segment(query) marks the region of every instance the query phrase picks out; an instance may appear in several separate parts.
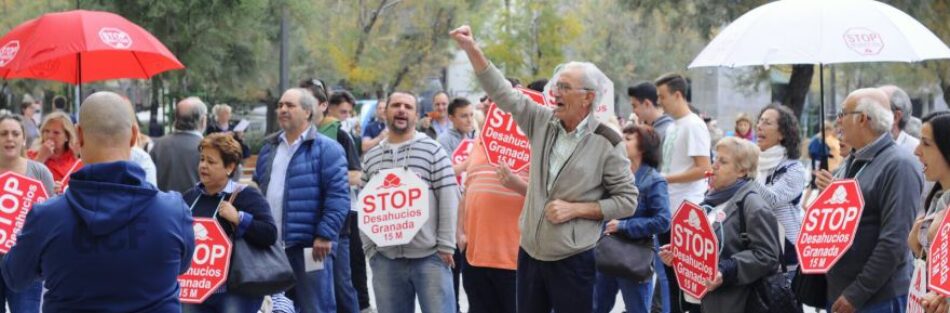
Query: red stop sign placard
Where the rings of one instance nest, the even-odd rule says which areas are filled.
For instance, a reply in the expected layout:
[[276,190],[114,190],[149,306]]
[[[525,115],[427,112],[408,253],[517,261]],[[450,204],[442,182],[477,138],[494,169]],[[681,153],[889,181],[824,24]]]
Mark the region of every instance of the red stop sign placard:
[[380,247],[408,244],[428,220],[430,215],[428,185],[414,173],[404,168],[398,168],[381,170],[369,180],[358,196],[359,209],[358,214],[358,228]]
[[[463,139],[452,154],[451,157],[451,161],[453,165],[464,163],[469,157],[470,153],[472,149],[475,145],[475,141],[472,139]],[[466,172],[462,172],[461,174],[456,176],[460,191],[462,188]]]
[[215,290],[225,282],[228,276],[232,247],[231,241],[218,223],[213,218],[194,218],[193,228],[195,235],[195,250],[193,254],[190,267],[186,273],[179,276],[178,280],[180,287],[180,301],[186,303],[201,303],[213,294]]
[[939,293],[944,296],[950,296],[950,218],[945,217],[938,226],[936,235],[928,251],[928,288]]
[[48,195],[44,187],[41,182],[14,172],[9,171],[0,175],[0,253],[6,253],[16,244],[16,238],[23,226],[26,216],[31,209],[33,204],[45,201]]
[[[530,163],[530,142],[523,132],[517,125],[511,114],[500,110],[495,103],[491,103],[487,113],[485,123],[480,134],[490,165],[499,166],[504,162],[514,172],[519,172],[525,169]],[[516,88],[541,106],[545,102],[542,94],[531,90]]]
[[808,274],[824,274],[842,257],[852,245],[865,202],[858,181],[851,179],[834,181],[825,189],[807,209],[796,244],[796,248],[802,272]]
[[703,209],[685,200],[672,217],[671,231],[671,245],[673,256],[673,268],[681,290],[686,294],[700,300],[708,290],[702,283],[703,280],[713,281],[718,271],[718,260],[719,256],[718,241],[710,225]]
[[451,156],[451,161],[453,165],[456,165],[465,162],[468,158],[470,154],[471,150],[474,146],[475,141],[472,139],[463,139],[459,144]]

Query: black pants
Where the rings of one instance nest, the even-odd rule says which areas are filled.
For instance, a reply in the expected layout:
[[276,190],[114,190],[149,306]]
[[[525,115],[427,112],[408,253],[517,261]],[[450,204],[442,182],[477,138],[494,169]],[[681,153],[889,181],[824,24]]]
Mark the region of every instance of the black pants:
[[463,284],[470,304],[469,313],[515,313],[516,303],[515,297],[516,293],[516,271],[501,269],[482,267],[476,267],[469,264],[466,264],[462,274],[464,280]]
[[553,310],[558,313],[590,313],[593,307],[593,293],[595,278],[595,267],[593,250],[589,250],[558,261],[540,261],[529,256],[523,249],[519,249],[517,279],[517,307],[519,313],[549,313]]
[[350,263],[353,286],[356,290],[360,311],[370,307],[370,301],[367,283],[366,260],[362,246],[362,242],[358,227],[358,222],[357,218],[349,218],[349,224],[350,230],[349,234],[350,238]]
[[458,298],[459,300],[460,283],[461,275],[464,265],[464,256],[460,250],[456,248],[455,253],[454,251],[453,259],[455,266],[452,270],[453,278],[453,285],[455,296],[456,312],[461,312],[459,303]]

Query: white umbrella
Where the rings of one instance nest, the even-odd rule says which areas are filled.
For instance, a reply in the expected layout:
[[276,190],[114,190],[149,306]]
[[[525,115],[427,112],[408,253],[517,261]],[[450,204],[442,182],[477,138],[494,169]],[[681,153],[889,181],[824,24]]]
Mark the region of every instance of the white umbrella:
[[825,64],[859,62],[912,62],[930,59],[950,58],[950,48],[929,30],[911,16],[887,4],[869,0],[782,0],[763,5],[748,12],[733,22],[711,41],[688,67],[720,66],[733,67],[739,66],[787,64]]
[[[763,5],[746,13],[730,24],[705,47],[688,68],[715,66],[735,67],[740,66],[788,64],[819,64],[820,92],[820,112],[824,117],[823,64],[862,62],[913,62],[931,59],[950,58],[950,48],[928,29],[912,17],[889,5],[874,0],[780,0]],[[821,137],[824,142],[824,126]]]

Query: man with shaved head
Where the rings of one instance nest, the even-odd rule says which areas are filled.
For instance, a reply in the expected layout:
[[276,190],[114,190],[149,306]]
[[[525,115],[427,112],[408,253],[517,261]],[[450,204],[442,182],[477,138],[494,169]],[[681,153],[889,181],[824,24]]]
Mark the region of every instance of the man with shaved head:
[[150,152],[150,156],[156,163],[158,188],[164,191],[177,191],[182,193],[193,188],[198,182],[198,166],[200,155],[198,148],[199,144],[203,138],[203,132],[206,128],[208,110],[206,104],[196,97],[188,97],[177,103],[175,110],[174,132],[156,140],[153,148]]
[[29,213],[16,244],[3,259],[2,274],[10,289],[17,290],[43,279],[46,291],[43,301],[43,312],[180,312],[178,276],[188,270],[195,243],[190,210],[179,194],[162,192],[146,181],[145,170],[128,159],[138,131],[132,124],[133,108],[123,97],[111,92],[96,92],[83,102],[80,112],[81,124],[76,128],[84,167],[70,176],[70,186],[63,195],[35,205]]
[[893,312],[893,308],[905,309],[912,268],[910,251],[906,239],[913,223],[916,209],[920,204],[923,179],[918,162],[913,155],[896,145],[890,133],[894,119],[887,94],[879,89],[871,88],[853,91],[845,100],[837,117],[842,129],[842,140],[854,149],[842,165],[842,170],[834,177],[827,171],[820,171],[817,183],[822,190],[832,181],[838,179],[854,179],[858,181],[865,204],[853,244],[849,250],[827,273],[829,311],[845,313],[856,312]]

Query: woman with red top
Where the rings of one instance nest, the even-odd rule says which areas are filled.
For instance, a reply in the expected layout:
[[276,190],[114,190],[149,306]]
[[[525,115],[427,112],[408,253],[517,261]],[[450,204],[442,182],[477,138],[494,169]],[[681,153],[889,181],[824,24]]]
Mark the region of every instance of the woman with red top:
[[33,148],[28,153],[28,157],[47,166],[54,178],[54,194],[61,194],[64,185],[68,184],[68,176],[82,167],[82,163],[78,155],[78,142],[75,127],[69,116],[62,112],[53,112],[46,115],[40,128],[41,134],[40,140],[34,144]]

